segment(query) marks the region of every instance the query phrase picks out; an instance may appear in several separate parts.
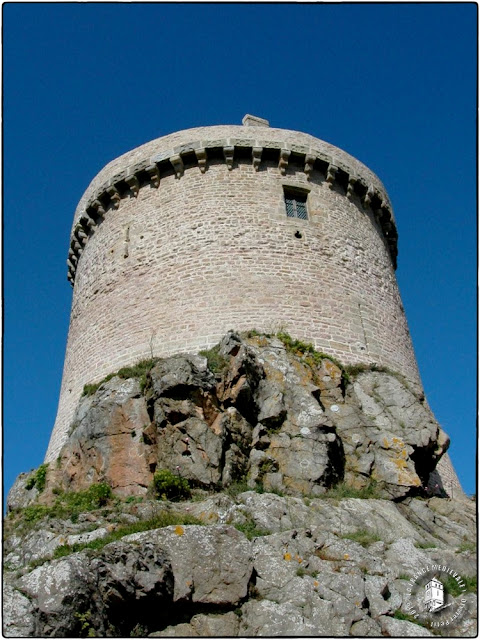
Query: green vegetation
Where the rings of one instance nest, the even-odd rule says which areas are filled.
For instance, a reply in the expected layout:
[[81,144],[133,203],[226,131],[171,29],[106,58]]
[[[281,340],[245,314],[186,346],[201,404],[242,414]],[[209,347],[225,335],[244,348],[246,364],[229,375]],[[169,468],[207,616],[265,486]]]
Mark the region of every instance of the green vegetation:
[[149,632],[147,628],[139,624],[136,624],[130,632],[130,637],[135,637],[144,638],[148,636]]
[[438,546],[434,543],[430,542],[418,542],[414,544],[416,548],[423,549],[435,548]]
[[256,537],[270,535],[271,532],[257,527],[256,523],[249,517],[245,523],[237,524],[234,525],[236,529],[240,531],[250,540]]
[[259,472],[261,477],[268,473],[272,473],[278,471],[278,463],[274,460],[270,458],[266,458],[261,461],[259,468]]
[[35,473],[27,482],[25,486],[26,490],[30,490],[35,487],[40,493],[44,490],[46,482],[46,477],[49,464],[45,463],[39,466]]
[[[42,505],[30,505],[25,508],[19,512],[22,519],[27,523],[33,523],[37,521],[50,514],[52,508]],[[12,514],[13,518],[18,514]]]
[[101,385],[102,383],[107,381],[107,377],[105,379],[98,383],[94,384],[85,384],[84,386],[82,395],[85,396],[89,396],[94,394],[98,389]]
[[354,378],[359,374],[365,372],[380,372],[385,373],[394,377],[406,387],[409,388],[409,386],[404,376],[398,372],[391,369],[387,367],[379,365],[376,363],[359,363],[361,364],[349,365],[345,366],[345,371],[346,375],[350,378]]
[[105,483],[92,484],[86,491],[72,492],[59,492],[52,507],[38,504],[31,505],[12,514],[11,518],[28,528],[40,520],[45,517],[56,518],[69,518],[74,522],[77,520],[80,513],[97,509],[108,504],[112,497],[112,492],[110,486]]
[[75,612],[75,616],[79,622],[80,630],[80,637],[96,637],[97,634],[91,624],[91,610],[83,613]]
[[468,541],[463,541],[459,546],[456,551],[456,553],[469,552],[475,552],[476,550],[476,544],[472,542]]
[[273,487],[271,488],[270,488],[266,491],[261,491],[264,492],[271,493],[276,495],[280,497],[285,497],[286,494],[281,490]]
[[365,487],[358,489],[349,485],[344,482],[339,483],[327,490],[327,492],[320,497],[331,498],[339,500],[347,498],[374,499],[382,499],[377,487],[377,483],[373,480],[371,480]]
[[225,490],[225,491],[230,497],[235,498],[241,493],[243,493],[252,490],[248,485],[245,479],[243,479],[229,485]]
[[228,367],[229,363],[227,359],[222,355],[220,353],[220,345],[216,345],[208,350],[202,350],[198,354],[207,358],[208,367],[210,371],[216,374],[221,373]]
[[269,334],[263,334],[255,329],[254,328],[241,334],[243,338],[244,335],[247,338],[259,337],[263,335],[265,335],[269,338]]
[[83,543],[77,543],[73,545],[64,545],[57,547],[54,553],[54,558],[58,558],[86,549],[100,550],[106,545],[131,534],[174,525],[204,525],[203,522],[191,515],[172,512],[163,512],[151,519],[125,525],[119,527],[102,538],[98,538],[89,542]]
[[147,385],[147,378],[149,373],[155,364],[156,359],[151,358],[140,361],[136,364],[130,367],[125,367],[114,373],[109,374],[99,382],[94,384],[85,384],[83,391],[83,395],[86,396],[93,395],[102,384],[117,376],[123,379],[134,378],[139,378],[140,388],[143,393]]
[[163,469],[155,472],[153,482],[154,488],[156,495],[159,499],[165,499],[173,501],[188,499],[191,495],[191,491],[189,483],[186,479],[174,474],[168,470]]
[[314,570],[310,570],[303,567],[298,567],[296,571],[296,575],[300,577],[309,576],[313,578],[317,578],[319,572]]
[[460,586],[456,579],[453,576],[449,575],[445,581],[442,577],[442,582],[447,592],[454,597],[455,597],[463,593],[477,593],[477,576],[469,577],[462,577],[462,581],[465,585],[464,587]]
[[364,529],[360,529],[353,533],[341,536],[345,539],[348,539],[358,543],[365,547],[366,547],[375,542],[380,541],[380,537]]
[[348,365],[344,368],[350,377],[354,377],[359,374],[364,372],[379,371],[385,372],[385,368],[381,367],[378,367],[376,363],[372,363],[368,364],[364,363],[359,363],[361,364]]
[[316,351],[313,344],[304,342],[293,338],[287,333],[282,331],[277,333],[276,336],[285,346],[288,352],[298,356],[303,356],[303,358],[311,367],[321,365],[322,360],[327,359],[336,365],[342,372],[344,379],[348,382],[348,376],[345,367],[334,357],[325,353]]
[[411,622],[420,626],[424,626],[420,620],[409,614],[404,613],[401,609],[397,609],[394,614],[393,618],[400,620],[405,620]]

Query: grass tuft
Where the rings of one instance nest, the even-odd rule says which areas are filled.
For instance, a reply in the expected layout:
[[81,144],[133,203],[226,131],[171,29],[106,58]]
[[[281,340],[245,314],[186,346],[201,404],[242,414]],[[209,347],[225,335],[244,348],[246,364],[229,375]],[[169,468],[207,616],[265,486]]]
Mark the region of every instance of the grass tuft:
[[382,497],[377,487],[377,483],[372,479],[365,487],[358,489],[349,485],[344,482],[339,483],[333,487],[329,488],[326,493],[318,497],[323,498],[331,498],[339,500],[347,498],[372,499],[381,499]]
[[58,493],[55,501],[52,506],[48,506],[36,504],[28,506],[12,515],[21,526],[23,524],[24,528],[30,528],[37,522],[46,517],[53,518],[70,518],[74,523],[78,518],[79,514],[85,512],[94,510],[102,507],[108,504],[112,497],[112,492],[110,486],[105,483],[92,484],[86,491],[72,492],[62,492]]
[[31,490],[35,486],[40,493],[44,490],[46,482],[46,478],[49,464],[45,463],[40,465],[35,473],[27,482],[25,486],[26,490]]
[[174,501],[188,499],[191,495],[191,490],[188,480],[165,469],[155,471],[153,482],[155,492],[158,498]]
[[207,358],[207,364],[210,371],[215,374],[222,374],[229,365],[229,361],[220,353],[220,345],[216,345],[210,349],[200,351],[199,354],[200,355]]
[[453,576],[448,575],[445,581],[442,578],[442,582],[447,592],[454,597],[458,596],[463,593],[477,593],[477,576],[469,577],[461,577],[464,586],[461,586]]
[[420,620],[409,614],[404,613],[401,609],[397,609],[394,614],[393,616],[394,618],[399,620],[403,620],[416,624],[420,626],[424,626]]
[[348,539],[356,542],[360,544],[364,547],[366,547],[373,543],[381,540],[379,536],[368,531],[364,529],[362,529],[350,534],[342,535],[343,539]]
[[249,519],[245,523],[235,524],[235,528],[240,531],[246,536],[249,541],[256,537],[265,536],[270,535],[271,532],[258,527],[253,520]]
[[165,527],[175,525],[205,525],[202,521],[190,515],[172,512],[163,512],[151,519],[126,525],[119,527],[102,538],[98,538],[89,542],[83,543],[77,543],[73,545],[64,545],[57,547],[54,553],[54,558],[60,558],[85,549],[99,550],[108,544],[131,534]]
[[117,376],[123,379],[134,378],[139,378],[140,389],[143,393],[147,385],[147,378],[149,373],[155,364],[156,360],[152,358],[140,361],[136,364],[130,367],[124,367],[115,373],[111,373],[106,376],[98,383],[84,385],[83,396],[89,396],[94,394],[100,387],[100,386],[114,377]]

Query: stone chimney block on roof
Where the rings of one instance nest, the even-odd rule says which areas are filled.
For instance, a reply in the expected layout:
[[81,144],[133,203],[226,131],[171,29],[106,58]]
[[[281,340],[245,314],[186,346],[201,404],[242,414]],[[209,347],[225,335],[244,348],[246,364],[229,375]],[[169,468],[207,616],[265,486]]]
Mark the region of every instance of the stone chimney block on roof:
[[269,121],[265,119],[253,115],[247,114],[242,118],[242,125],[244,126],[267,127],[269,127]]

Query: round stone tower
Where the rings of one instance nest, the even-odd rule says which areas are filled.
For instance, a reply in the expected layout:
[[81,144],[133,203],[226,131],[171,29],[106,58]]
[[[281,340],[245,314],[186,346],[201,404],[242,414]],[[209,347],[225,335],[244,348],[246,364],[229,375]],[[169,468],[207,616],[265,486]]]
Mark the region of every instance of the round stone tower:
[[269,127],[267,120],[246,115],[241,126],[211,126],[180,131],[145,144],[109,163],[93,180],[78,205],[73,223],[68,260],[68,278],[74,288],[70,326],[58,412],[46,459],[55,459],[67,436],[70,421],[85,384],[97,382],[110,373],[144,358],[201,350],[213,346],[229,329],[271,332],[283,330],[348,364],[373,362],[401,373],[417,387],[421,384],[395,276],[397,249],[397,232],[389,199],[380,180],[364,165],[345,152],[308,134]]

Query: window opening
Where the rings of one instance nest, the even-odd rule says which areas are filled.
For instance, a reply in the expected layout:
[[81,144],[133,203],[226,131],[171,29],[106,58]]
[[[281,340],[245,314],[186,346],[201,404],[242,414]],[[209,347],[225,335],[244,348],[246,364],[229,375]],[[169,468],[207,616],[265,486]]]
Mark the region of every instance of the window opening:
[[287,217],[296,218],[304,220],[308,220],[307,207],[307,192],[291,191],[285,189],[284,194],[285,204]]

